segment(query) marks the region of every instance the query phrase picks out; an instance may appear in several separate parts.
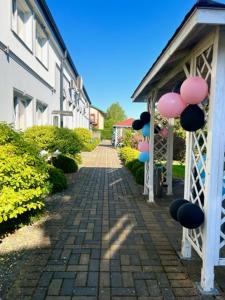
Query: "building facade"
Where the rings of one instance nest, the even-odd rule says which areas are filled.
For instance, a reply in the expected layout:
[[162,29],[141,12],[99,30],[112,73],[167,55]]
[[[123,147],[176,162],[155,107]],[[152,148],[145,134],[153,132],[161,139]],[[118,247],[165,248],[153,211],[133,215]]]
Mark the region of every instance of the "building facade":
[[101,110],[93,106],[91,106],[90,109],[90,119],[92,127],[96,129],[100,129],[100,130],[104,129],[104,123],[105,113]]
[[90,122],[90,100],[86,91],[83,85],[82,79],[79,75],[54,21],[52,16],[44,0],[4,0],[0,2],[0,77],[0,121],[3,121],[14,124],[16,129],[24,130],[33,125],[45,125],[49,124],[71,128],[78,127],[89,128]]

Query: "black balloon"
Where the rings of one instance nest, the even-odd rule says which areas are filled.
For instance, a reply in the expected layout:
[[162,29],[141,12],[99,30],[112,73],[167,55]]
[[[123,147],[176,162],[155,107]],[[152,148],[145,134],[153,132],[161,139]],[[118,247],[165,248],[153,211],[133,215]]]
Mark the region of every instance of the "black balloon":
[[177,219],[183,227],[190,229],[194,229],[199,227],[204,221],[204,214],[201,208],[197,205],[192,203],[188,203],[181,206],[178,210],[177,215]]
[[135,130],[139,130],[142,129],[144,125],[142,121],[138,119],[139,120],[135,120],[132,124],[132,128]]
[[184,199],[176,199],[178,200],[174,200],[170,205],[169,210],[171,216],[174,220],[178,221],[177,218],[177,212],[180,207],[185,204],[189,203],[189,201]]
[[181,114],[180,119],[180,123],[183,129],[187,131],[193,132],[203,127],[205,123],[205,115],[203,110],[197,105],[188,105]]
[[144,125],[150,122],[151,116],[149,112],[148,111],[141,113],[140,118],[140,119],[143,123]]

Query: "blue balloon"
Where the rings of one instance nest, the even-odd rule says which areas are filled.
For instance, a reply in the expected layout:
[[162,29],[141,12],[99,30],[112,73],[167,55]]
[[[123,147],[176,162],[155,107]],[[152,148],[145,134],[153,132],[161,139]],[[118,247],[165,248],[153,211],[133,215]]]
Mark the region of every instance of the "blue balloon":
[[150,123],[148,123],[144,125],[142,129],[142,133],[144,137],[150,136]]
[[138,157],[139,161],[144,162],[150,161],[149,160],[149,152],[141,152]]

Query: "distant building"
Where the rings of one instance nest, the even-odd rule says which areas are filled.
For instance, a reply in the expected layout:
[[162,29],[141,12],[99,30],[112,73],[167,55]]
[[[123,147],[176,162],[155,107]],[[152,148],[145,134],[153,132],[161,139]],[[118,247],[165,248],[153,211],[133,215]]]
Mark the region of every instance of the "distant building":
[[8,0],[6,1],[0,1],[0,17],[1,21],[0,34],[0,121],[5,121],[14,124],[16,129],[23,130],[33,125],[52,124],[69,128],[80,127],[89,128],[90,124],[90,106],[91,102],[69,53],[50,12],[44,0]]
[[99,109],[93,106],[91,106],[90,109],[90,118],[91,126],[92,124],[93,128],[98,129],[104,129],[104,120],[106,113]]

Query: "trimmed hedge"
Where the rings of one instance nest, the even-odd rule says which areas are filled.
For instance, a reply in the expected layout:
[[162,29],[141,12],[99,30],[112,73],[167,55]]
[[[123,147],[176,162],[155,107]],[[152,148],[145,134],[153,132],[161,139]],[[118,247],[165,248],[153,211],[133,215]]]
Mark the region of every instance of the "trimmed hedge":
[[137,158],[139,153],[137,150],[130,147],[124,147],[119,150],[119,154],[121,159],[126,167],[131,171],[135,179],[138,184],[144,184],[144,163],[140,162]]
[[44,198],[51,192],[51,185],[49,182],[49,177],[47,163],[40,157],[39,152],[35,147],[26,141],[24,139],[22,134],[14,131],[11,126],[1,123],[0,126],[0,200],[0,223],[9,219],[15,218],[19,215],[21,215],[28,211],[35,210],[40,210],[44,205]]
[[119,154],[121,158],[122,162],[123,161],[125,165],[125,167],[127,163],[137,159],[139,153],[138,150],[134,149],[130,147],[124,147],[119,150]]
[[74,159],[66,156],[60,155],[58,157],[53,159],[53,163],[54,167],[55,167],[62,170],[65,173],[73,173],[77,171],[78,170],[78,166]]
[[65,189],[67,188],[67,179],[62,170],[54,167],[55,166],[50,165],[48,166],[49,180],[52,185],[52,192],[55,193],[60,192]]
[[78,139],[79,143],[80,146],[82,151],[89,151],[87,152],[93,151],[100,142],[100,141],[101,140],[92,138],[92,134],[91,131],[85,128],[75,128],[74,131],[75,134],[77,139]]
[[58,150],[64,155],[70,154],[73,155],[80,152],[81,148],[80,140],[79,139],[73,130],[66,128],[60,128],[53,126],[48,125],[46,126],[34,126],[29,128],[25,131],[24,136],[27,141],[31,143],[35,143],[39,150],[44,150],[52,152]]

